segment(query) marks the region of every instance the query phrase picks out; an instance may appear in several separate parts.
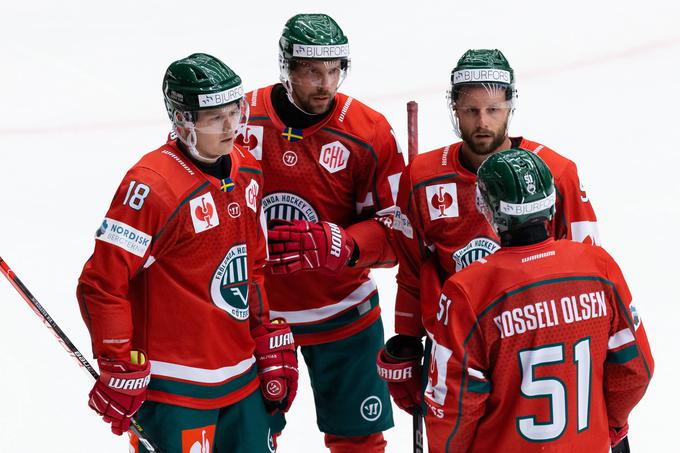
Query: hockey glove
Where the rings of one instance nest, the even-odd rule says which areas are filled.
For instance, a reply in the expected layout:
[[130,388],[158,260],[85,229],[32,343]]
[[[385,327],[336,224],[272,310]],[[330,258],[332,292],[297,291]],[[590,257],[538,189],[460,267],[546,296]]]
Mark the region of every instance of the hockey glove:
[[277,410],[287,412],[296,396],[298,381],[298,365],[293,336],[289,326],[283,321],[275,320],[271,323],[266,323],[255,328],[252,332],[256,345],[255,353],[260,381],[261,390],[270,414]]
[[132,417],[138,410],[146,398],[147,387],[150,379],[150,366],[143,352],[131,351],[131,362],[110,360],[102,357],[98,358],[100,376],[89,394],[89,400],[88,404],[97,414],[101,415],[106,423],[111,423],[111,429],[114,434],[121,435],[127,431]]
[[345,267],[352,256],[355,248],[355,242],[341,227],[329,222],[323,222],[313,223],[301,220],[288,221],[276,220],[270,223],[268,232],[269,262],[273,274],[289,274],[304,270],[319,270],[328,275],[335,276]]
[[403,410],[413,415],[414,410],[417,411],[420,405],[422,388],[421,382],[422,376],[422,368],[423,346],[419,338],[403,335],[396,335],[387,341],[384,347],[379,351],[377,359],[377,368],[379,376],[388,383],[388,389],[396,405]]
[[611,449],[612,453],[630,453],[630,449],[627,437],[628,429],[628,424],[626,423],[622,428],[616,428],[610,427],[609,432],[611,444]]

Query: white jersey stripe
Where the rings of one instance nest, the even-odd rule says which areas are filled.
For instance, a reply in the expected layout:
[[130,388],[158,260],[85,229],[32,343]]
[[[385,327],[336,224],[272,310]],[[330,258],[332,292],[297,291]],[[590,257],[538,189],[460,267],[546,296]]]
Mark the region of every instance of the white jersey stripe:
[[608,345],[608,350],[614,349],[634,341],[635,339],[630,329],[626,328],[621,330],[609,338]]
[[198,368],[177,364],[152,360],[150,361],[151,365],[151,375],[158,377],[167,377],[208,384],[215,384],[225,382],[246,372],[255,362],[255,358],[251,356],[250,358],[246,359],[235,365],[216,369],[208,369]]

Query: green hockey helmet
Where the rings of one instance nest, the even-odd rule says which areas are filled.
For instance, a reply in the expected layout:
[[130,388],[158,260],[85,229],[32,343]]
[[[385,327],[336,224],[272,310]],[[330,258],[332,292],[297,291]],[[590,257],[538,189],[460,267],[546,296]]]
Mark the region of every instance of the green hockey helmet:
[[248,115],[248,108],[241,79],[236,73],[220,60],[208,54],[197,53],[169,64],[163,80],[163,89],[166,107],[169,117],[173,124],[175,133],[189,149],[192,153],[196,152],[196,132],[220,134],[236,134],[247,121]]
[[350,67],[350,58],[348,38],[334,19],[325,14],[297,14],[289,19],[286,23],[279,41],[279,57],[280,79],[291,97],[292,86],[297,82],[293,74],[296,68],[300,68],[306,75],[306,83],[322,83],[321,76],[318,69],[307,69],[310,60],[323,61],[327,66],[328,76],[337,77],[337,89],[345,79]]
[[551,220],[555,211],[555,189],[552,173],[543,160],[537,154],[521,149],[512,149],[495,153],[484,161],[477,173],[477,207],[498,233],[514,230],[533,224]]
[[447,105],[454,128],[458,136],[461,136],[459,124],[459,113],[457,109],[462,107],[458,103],[463,88],[471,86],[480,86],[485,88],[484,94],[491,96],[503,91],[505,102],[501,105],[493,106],[508,109],[508,125],[516,107],[517,91],[515,87],[515,81],[514,72],[508,61],[501,51],[497,49],[470,49],[463,54],[450,74],[450,84],[447,94]]

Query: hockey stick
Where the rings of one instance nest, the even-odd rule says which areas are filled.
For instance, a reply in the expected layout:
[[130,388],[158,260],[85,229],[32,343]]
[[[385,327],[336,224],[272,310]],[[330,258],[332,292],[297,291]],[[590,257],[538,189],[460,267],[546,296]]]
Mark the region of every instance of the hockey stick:
[[[418,154],[418,103],[410,100],[407,104],[407,123],[408,145],[408,163],[410,164]],[[419,407],[415,407],[413,413],[412,427],[413,429],[413,453],[423,453],[423,418]]]
[[[59,342],[65,349],[94,380],[98,379],[99,375],[96,371],[65,334],[42,306],[35,298],[2,258],[0,256],[0,269],[2,273],[19,293],[32,309],[41,319],[45,325],[55,336]],[[140,441],[150,453],[160,453],[160,451],[150,439],[136,420],[132,418],[130,428]]]

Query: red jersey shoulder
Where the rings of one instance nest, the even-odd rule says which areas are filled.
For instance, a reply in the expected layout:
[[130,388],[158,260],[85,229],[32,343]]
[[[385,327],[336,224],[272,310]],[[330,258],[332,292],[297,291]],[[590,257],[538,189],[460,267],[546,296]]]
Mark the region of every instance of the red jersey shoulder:
[[416,156],[409,165],[409,173],[411,180],[413,186],[436,177],[454,173],[455,172],[452,166],[452,161],[454,154],[458,149],[458,144],[453,144],[436,149]]
[[136,175],[145,175],[144,178],[150,180],[142,182],[149,184],[154,184],[158,190],[164,185],[166,195],[171,196],[177,201],[183,199],[186,193],[194,188],[197,182],[198,173],[194,166],[190,162],[177,148],[170,143],[168,143],[142,157],[139,162],[132,167],[129,173]]
[[555,179],[558,180],[564,175],[569,167],[574,167],[575,163],[569,159],[563,156],[547,146],[524,138],[523,137],[519,147],[533,152],[542,158],[551,170]]
[[336,97],[337,107],[333,113],[326,126],[344,132],[353,136],[364,142],[371,144],[374,140],[375,135],[380,131],[390,131],[391,127],[384,116],[358,100],[342,93],[337,93]]
[[271,95],[271,91],[274,85],[270,85],[246,93],[246,98],[248,102],[249,108],[249,116],[252,117],[267,116],[265,105],[265,97]]

